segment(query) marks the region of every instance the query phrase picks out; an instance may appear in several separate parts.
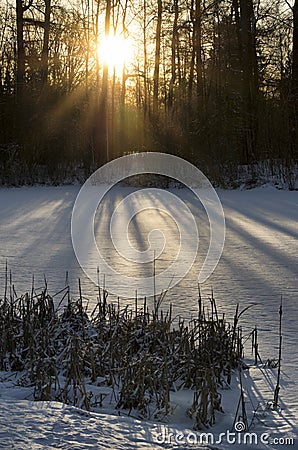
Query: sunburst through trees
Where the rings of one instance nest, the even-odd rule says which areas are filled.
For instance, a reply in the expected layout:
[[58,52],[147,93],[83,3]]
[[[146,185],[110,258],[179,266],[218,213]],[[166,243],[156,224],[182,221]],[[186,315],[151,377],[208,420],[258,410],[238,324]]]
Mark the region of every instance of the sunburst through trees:
[[185,157],[209,172],[221,182],[222,167],[266,161],[282,160],[288,164],[297,159],[297,57],[297,2],[238,0],[215,1],[211,0],[121,0],[101,2],[94,0],[69,1],[57,0],[8,0],[0,5],[0,55],[1,61],[0,84],[0,125],[1,165],[12,158],[30,165],[83,164],[86,172],[110,159],[130,151],[149,150],[167,151]]

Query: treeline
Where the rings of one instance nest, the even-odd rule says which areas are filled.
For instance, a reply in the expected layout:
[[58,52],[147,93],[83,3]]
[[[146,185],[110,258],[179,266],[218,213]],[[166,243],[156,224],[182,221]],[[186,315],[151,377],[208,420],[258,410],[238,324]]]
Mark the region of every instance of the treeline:
[[[0,162],[7,171],[16,163],[30,167],[45,166],[55,171],[58,166],[82,166],[87,175],[93,168],[130,151],[155,150],[174,153],[190,160],[204,169],[220,167],[225,164],[250,164],[266,160],[279,160],[290,166],[298,157],[297,131],[298,77],[298,3],[285,0],[122,0],[68,0],[7,0],[0,4]],[[106,38],[111,35],[132,42],[132,49],[121,68],[101,57],[100,48]]]

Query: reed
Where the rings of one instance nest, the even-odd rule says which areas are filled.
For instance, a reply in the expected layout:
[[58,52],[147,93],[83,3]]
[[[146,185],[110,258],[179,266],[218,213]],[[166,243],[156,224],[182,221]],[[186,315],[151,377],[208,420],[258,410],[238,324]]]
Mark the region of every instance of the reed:
[[[5,288],[5,296],[0,302],[0,370],[20,372],[22,383],[34,387],[34,400],[57,400],[89,410],[101,407],[105,400],[104,388],[109,388],[113,394],[109,397],[116,410],[148,418],[162,418],[172,412],[171,392],[178,389],[192,389],[194,393],[193,403],[187,412],[193,419],[195,428],[214,425],[217,411],[222,411],[219,388],[230,383],[232,371],[241,367],[243,355],[242,333],[238,325],[239,313],[237,308],[233,325],[227,322],[224,315],[219,314],[213,294],[209,300],[211,304],[211,313],[206,313],[207,309],[200,294],[197,318],[187,322],[180,317],[173,318],[172,305],[166,312],[160,308],[161,301],[156,300],[152,311],[150,311],[148,299],[138,299],[136,292],[134,306],[121,308],[120,300],[115,304],[108,301],[108,292],[103,288],[98,290],[97,303],[91,312],[84,303],[81,285],[79,282],[79,297],[71,300],[69,286],[59,292],[60,301],[50,295],[46,286],[37,293],[33,284],[31,292],[18,297],[13,289]],[[98,395],[93,393],[99,388]]]

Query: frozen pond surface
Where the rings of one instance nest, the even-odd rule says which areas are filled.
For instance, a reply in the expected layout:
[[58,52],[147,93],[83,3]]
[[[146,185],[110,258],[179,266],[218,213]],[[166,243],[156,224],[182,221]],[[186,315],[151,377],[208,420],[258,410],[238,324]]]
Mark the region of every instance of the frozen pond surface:
[[[277,357],[278,335],[278,312],[281,296],[283,297],[284,313],[283,321],[284,339],[283,375],[283,389],[281,393],[292,410],[297,408],[295,399],[298,386],[295,373],[298,366],[298,329],[297,325],[298,307],[298,192],[279,191],[269,187],[245,191],[218,191],[225,213],[227,230],[223,255],[214,273],[201,287],[202,295],[207,300],[212,288],[219,308],[231,318],[239,301],[241,308],[254,304],[242,317],[243,330],[247,333],[257,324],[260,331],[260,354],[264,360]],[[0,189],[0,253],[1,297],[4,292],[5,262],[11,270],[17,294],[31,289],[31,280],[34,273],[36,287],[41,286],[45,274],[51,294],[65,286],[65,275],[68,270],[72,291],[76,293],[77,279],[81,277],[84,294],[92,303],[96,298],[97,288],[85,277],[78,264],[71,244],[70,223],[72,209],[79,187],[34,187]],[[198,272],[208,245],[209,234],[207,221],[202,208],[197,205],[188,190],[172,190],[180,196],[188,205],[197,218],[200,236],[200,244],[198,258],[186,277],[169,292],[164,302],[164,308],[173,303],[175,313],[189,318],[197,312],[197,280]],[[156,262],[156,272],[162,271],[177,252],[177,231],[174,224],[166,214],[150,212],[132,222],[129,233],[132,244],[141,250],[146,248],[148,234],[152,228],[162,228],[167,238],[167,246],[163,254]],[[132,276],[138,276],[139,270],[150,271],[152,266],[142,267],[116,259],[108,239],[108,228],[109,214],[123,197],[132,192],[133,188],[114,188],[96,216],[96,232],[98,244],[115,267]],[[90,263],[96,273],[96,260],[90,252]],[[111,281],[106,279],[107,288]],[[155,199],[157,207],[160,199]],[[127,300],[122,300],[123,306]]]

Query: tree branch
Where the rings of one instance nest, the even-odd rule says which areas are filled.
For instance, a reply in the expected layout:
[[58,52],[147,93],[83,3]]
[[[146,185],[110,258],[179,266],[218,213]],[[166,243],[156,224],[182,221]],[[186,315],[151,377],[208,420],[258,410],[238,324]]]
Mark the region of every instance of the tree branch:
[[27,11],[33,4],[33,0],[29,0],[28,4],[23,6],[23,12]]
[[293,13],[293,8],[290,4],[288,0],[285,0],[286,3]]
[[25,23],[29,23],[33,25],[38,26],[42,28],[45,28],[45,22],[33,19],[34,18],[24,18],[23,21]]

